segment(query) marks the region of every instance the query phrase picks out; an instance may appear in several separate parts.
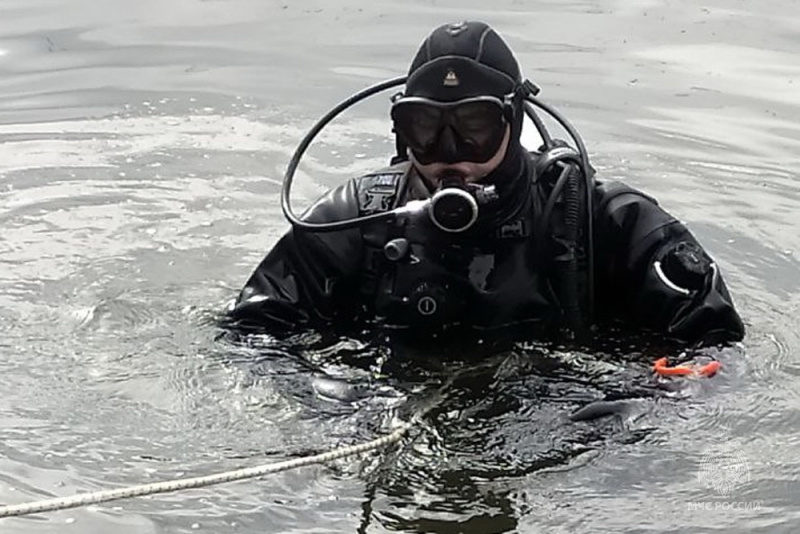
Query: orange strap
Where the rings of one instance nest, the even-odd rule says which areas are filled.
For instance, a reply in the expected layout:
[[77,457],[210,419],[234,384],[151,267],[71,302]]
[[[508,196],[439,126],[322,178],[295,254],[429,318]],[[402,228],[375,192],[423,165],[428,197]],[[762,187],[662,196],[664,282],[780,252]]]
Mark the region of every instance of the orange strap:
[[701,376],[710,377],[717,373],[721,366],[720,362],[715,360],[703,365],[691,364],[687,364],[669,367],[667,358],[664,357],[657,360],[654,364],[654,371],[661,376]]

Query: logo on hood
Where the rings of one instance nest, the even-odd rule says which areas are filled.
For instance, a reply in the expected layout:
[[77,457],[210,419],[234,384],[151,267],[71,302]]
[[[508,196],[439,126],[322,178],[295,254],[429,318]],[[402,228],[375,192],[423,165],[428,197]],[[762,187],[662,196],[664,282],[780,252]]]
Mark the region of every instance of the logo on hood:
[[453,69],[449,69],[443,81],[443,85],[447,87],[455,87],[459,85],[460,81]]

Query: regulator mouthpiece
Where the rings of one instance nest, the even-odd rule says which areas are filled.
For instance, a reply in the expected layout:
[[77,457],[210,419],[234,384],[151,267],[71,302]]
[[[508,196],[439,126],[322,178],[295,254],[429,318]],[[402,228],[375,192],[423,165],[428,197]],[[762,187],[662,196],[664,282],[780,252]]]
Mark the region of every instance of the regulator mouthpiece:
[[479,212],[479,206],[494,201],[497,197],[494,186],[481,186],[472,183],[468,190],[461,186],[447,185],[434,194],[428,207],[428,213],[431,220],[437,227],[446,232],[455,233],[466,231],[476,222]]

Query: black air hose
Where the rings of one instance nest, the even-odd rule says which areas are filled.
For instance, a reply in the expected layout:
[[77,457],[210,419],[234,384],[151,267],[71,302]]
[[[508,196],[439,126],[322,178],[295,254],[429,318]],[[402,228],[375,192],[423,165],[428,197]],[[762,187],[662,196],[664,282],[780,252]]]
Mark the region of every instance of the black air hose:
[[586,334],[586,324],[584,314],[582,313],[579,288],[578,247],[579,228],[581,223],[581,209],[580,182],[583,178],[581,172],[574,164],[570,164],[568,176],[564,192],[565,216],[565,228],[564,245],[566,249],[566,253],[558,259],[559,263],[563,262],[562,272],[560,278],[562,286],[563,304],[565,315],[576,336],[581,337]]

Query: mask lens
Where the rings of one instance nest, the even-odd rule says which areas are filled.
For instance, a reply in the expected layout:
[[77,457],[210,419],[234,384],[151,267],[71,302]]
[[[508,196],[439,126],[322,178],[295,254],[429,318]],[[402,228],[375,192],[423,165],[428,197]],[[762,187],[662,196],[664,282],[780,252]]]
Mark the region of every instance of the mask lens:
[[444,123],[444,114],[440,108],[425,103],[405,103],[395,106],[392,110],[392,117],[397,133],[406,144],[414,151],[424,151],[428,149],[436,142]]
[[[466,161],[482,163],[488,161],[497,151],[502,143],[506,124],[503,107],[499,101],[489,100],[474,100],[451,104],[442,104],[434,102],[397,102],[392,110],[392,116],[397,134],[410,148],[420,163]],[[455,136],[458,153],[455,159],[451,153],[450,143],[443,142],[442,133],[448,125]]]
[[455,130],[463,140],[471,144],[478,146],[486,145],[504,130],[505,123],[502,108],[491,102],[470,102],[454,107],[451,111]]

